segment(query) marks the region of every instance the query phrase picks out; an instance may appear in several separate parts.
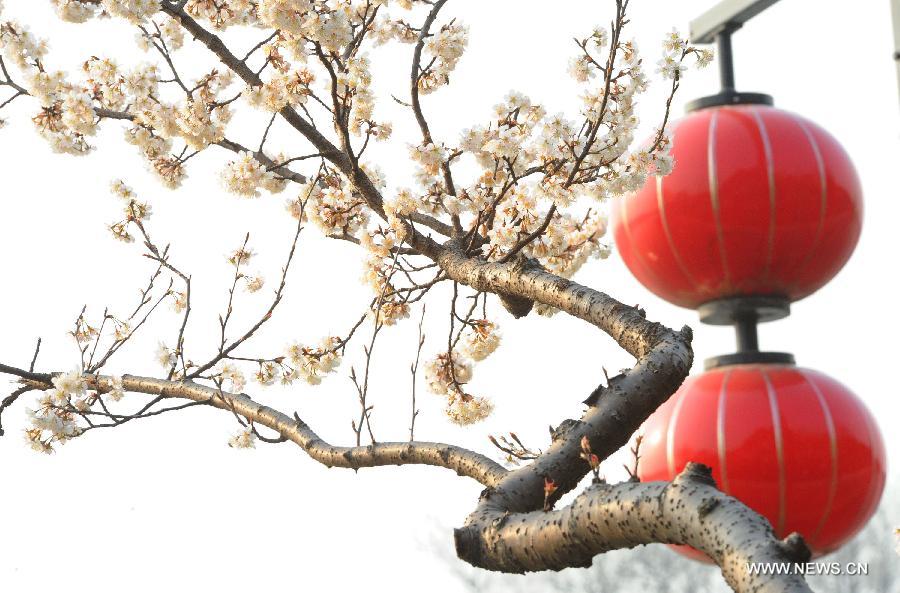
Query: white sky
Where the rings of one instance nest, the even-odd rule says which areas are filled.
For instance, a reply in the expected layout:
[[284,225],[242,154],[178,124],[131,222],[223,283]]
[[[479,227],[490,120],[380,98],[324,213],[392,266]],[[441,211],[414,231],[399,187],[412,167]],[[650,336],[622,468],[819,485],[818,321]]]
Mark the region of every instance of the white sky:
[[[372,591],[461,590],[447,565],[432,550],[434,525],[444,525],[446,554],[453,546],[449,526],[461,524],[482,487],[438,468],[406,467],[362,471],[326,470],[289,443],[236,452],[224,444],[237,425],[227,414],[203,409],[137,422],[113,431],[94,431],[46,457],[29,451],[19,433],[26,420],[21,402],[5,413],[6,438],[0,439],[2,527],[0,531],[0,581],[5,591],[142,591],[203,589],[210,591],[340,589],[363,585]],[[283,212],[284,195],[247,202],[224,193],[213,178],[227,154],[215,149],[191,162],[190,177],[179,192],[169,192],[155,183],[113,122],[97,140],[99,151],[83,160],[52,154],[27,121],[35,107],[20,99],[1,132],[0,250],[5,274],[0,361],[27,366],[36,337],[44,337],[39,370],[64,370],[76,365],[75,350],[65,334],[83,304],[98,317],[106,304],[124,314],[151,270],[136,248],[115,243],[104,228],[117,217],[118,205],[107,190],[110,179],[123,176],[155,210],[149,229],[160,242],[172,241],[174,261],[194,275],[195,312],[188,344],[197,360],[213,349],[229,271],[222,255],[237,247],[248,229],[264,275],[274,283],[290,236],[292,222]],[[826,288],[794,306],[791,318],[760,328],[763,348],[793,351],[801,364],[826,372],[853,387],[879,419],[891,456],[899,450],[897,388],[888,377],[896,362],[897,319],[888,305],[900,290],[896,274],[898,115],[888,3],[783,0],[735,36],[737,83],[742,90],[770,92],[780,107],[800,113],[824,126],[843,143],[861,172],[866,202],[863,236],[851,262]],[[609,20],[609,2],[496,0],[476,3],[457,0],[445,9],[470,25],[470,47],[455,73],[454,86],[424,100],[435,137],[453,139],[460,129],[484,120],[495,102],[514,87],[553,111],[575,112],[578,94],[564,71],[574,48],[571,38]],[[444,421],[439,400],[421,388],[417,438],[457,443],[490,453],[486,435],[512,430],[537,447],[547,445],[547,425],[581,414],[580,402],[602,378],[601,364],[611,371],[631,364],[628,356],[590,326],[563,316],[516,321],[500,315],[504,346],[477,369],[472,390],[493,397],[497,412],[486,422],[463,430]],[[307,342],[348,329],[370,298],[358,279],[362,267],[355,247],[321,239],[311,227],[302,233],[297,266],[278,316],[249,353],[269,354],[292,340]],[[5,18],[16,18],[52,40],[50,66],[73,68],[90,55],[111,55],[124,65],[138,60],[121,22],[76,27],[56,21],[47,2],[6,0]],[[415,323],[408,319],[376,345],[372,392],[375,435],[381,440],[404,440],[409,419],[409,365],[415,349]],[[340,372],[318,387],[253,393],[288,413],[297,410],[327,441],[349,444],[357,405],[347,373],[363,344],[355,341]],[[697,373],[703,358],[732,350],[731,330],[700,326],[694,312],[669,306],[642,289],[615,256],[586,266],[576,279],[646,308],[649,317],[673,327],[694,326]],[[634,1],[631,28],[649,65],[656,62],[661,36],[674,25],[681,28],[713,2]],[[160,336],[171,343],[177,316],[168,312],[108,370],[138,374],[157,372],[151,355]],[[378,92],[406,97],[409,46],[373,55]],[[718,89],[714,67],[687,76],[673,110],[680,115],[683,102]],[[428,307],[426,357],[444,342],[448,303],[437,297]],[[392,184],[411,185],[402,141],[396,151],[383,150],[380,164]],[[269,287],[257,295],[241,297],[234,329],[242,327],[267,306]],[[649,130],[661,113],[663,85],[658,82],[642,102],[641,116]],[[415,137],[409,116],[385,101],[398,141]],[[302,141],[285,132],[275,142],[288,145]],[[242,138],[255,145],[257,131]]]

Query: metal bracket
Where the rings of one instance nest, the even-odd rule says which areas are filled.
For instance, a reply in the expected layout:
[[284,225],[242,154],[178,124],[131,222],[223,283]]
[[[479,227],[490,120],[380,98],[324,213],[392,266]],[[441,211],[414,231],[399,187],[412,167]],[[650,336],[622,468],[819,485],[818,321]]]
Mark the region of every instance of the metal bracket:
[[749,20],[779,0],[724,0],[690,23],[690,36],[692,43],[705,44],[717,42],[717,59],[722,89],[720,93],[695,100],[687,104],[686,111],[690,112],[708,107],[743,104],[754,104],[773,105],[772,96],[760,93],[741,93],[736,91],[731,36]]
[[690,22],[690,38],[692,43],[701,44],[706,44],[714,42],[717,35],[728,26],[735,30],[767,8],[774,4],[779,0],[725,0],[715,5],[698,17]]

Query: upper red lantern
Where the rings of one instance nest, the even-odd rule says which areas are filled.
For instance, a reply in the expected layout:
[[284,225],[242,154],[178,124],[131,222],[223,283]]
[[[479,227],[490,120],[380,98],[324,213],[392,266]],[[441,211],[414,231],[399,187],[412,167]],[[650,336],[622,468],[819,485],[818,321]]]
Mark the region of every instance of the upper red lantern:
[[[863,527],[876,509],[885,483],[886,466],[884,445],[876,423],[861,401],[843,385],[819,372],[787,365],[758,364],[722,367],[688,379],[677,392],[646,421],[638,473],[642,481],[672,480],[690,460],[710,466],[719,489],[737,498],[769,520],[780,539],[795,531],[801,533],[816,556],[835,550]],[[688,548],[688,554],[696,557],[700,553]]]
[[836,140],[819,126],[799,116],[767,105],[714,106],[691,113],[671,126],[672,151],[675,161],[674,171],[666,177],[652,176],[637,194],[619,201],[613,211],[613,230],[616,244],[629,270],[651,291],[674,304],[691,308],[721,298],[751,295],[771,295],[795,301],[811,294],[830,280],[849,259],[861,232],[862,206],[860,182],[850,159]]

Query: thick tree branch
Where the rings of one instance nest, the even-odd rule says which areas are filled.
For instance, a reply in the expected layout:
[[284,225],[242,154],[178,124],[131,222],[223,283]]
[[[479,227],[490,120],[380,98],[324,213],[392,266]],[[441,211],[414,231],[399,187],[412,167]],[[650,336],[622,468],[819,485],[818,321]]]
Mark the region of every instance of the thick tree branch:
[[809,552],[799,535],[793,534],[781,542],[776,539],[768,522],[740,502],[716,489],[707,466],[690,463],[673,482],[623,483],[614,485],[598,482],[589,487],[570,506],[558,511],[509,514],[498,511],[483,511],[465,527],[454,532],[458,555],[473,565],[493,570],[518,573],[539,570],[558,570],[573,566],[589,567],[594,556],[605,551],[658,542],[690,545],[704,552],[716,561],[729,585],[739,593],[798,593],[811,591],[801,576],[750,574],[748,563],[808,562]]
[[[452,469],[459,475],[472,478],[489,488],[495,485],[509,472],[500,465],[486,456],[457,446],[431,442],[388,442],[356,447],[335,446],[324,441],[304,422],[296,416],[292,417],[255,401],[245,394],[234,394],[191,381],[176,381],[126,375],[122,377],[122,387],[127,392],[143,393],[161,398],[178,398],[190,400],[225,410],[244,418],[256,425],[265,426],[298,445],[313,459],[327,466],[355,469],[391,465],[428,465]],[[0,373],[10,374],[49,388],[53,374],[35,373],[0,363]],[[86,375],[89,387],[103,391],[113,389],[112,376]]]
[[[624,305],[608,295],[546,271],[531,260],[521,259],[503,263],[468,257],[461,241],[449,241],[443,245],[425,246],[427,252],[453,280],[470,286],[479,291],[526,299],[557,308],[592,324],[610,335],[619,345],[637,359],[643,358],[665,339],[679,335],[659,323],[649,322],[640,309]],[[690,353],[689,338],[678,340],[683,343],[686,353]],[[688,368],[681,369],[686,373],[690,365],[688,360]],[[686,327],[682,333],[690,330]]]
[[688,544],[701,549],[719,564],[727,581],[737,591],[809,591],[802,577],[749,575],[747,562],[807,561],[809,552],[799,536],[793,535],[781,543],[775,539],[768,521],[717,489],[707,471],[692,466],[672,483],[595,485],[564,510],[545,513],[543,481],[550,478],[558,487],[549,499],[551,503],[576,486],[590,468],[580,457],[581,439],[587,436],[592,450],[603,460],[626,443],[643,421],[678,388],[692,366],[691,331],[686,326],[678,333],[645,319],[642,310],[624,305],[605,294],[554,275],[523,259],[505,263],[490,263],[469,258],[458,244],[450,241],[441,248],[436,260],[452,279],[482,290],[528,299],[563,310],[602,329],[638,360],[635,366],[592,393],[591,406],[581,420],[564,422],[554,433],[552,446],[531,464],[508,474],[495,488],[485,490],[477,508],[456,535],[458,555],[471,564],[493,570],[519,572],[589,565],[593,556],[607,550],[655,542]]

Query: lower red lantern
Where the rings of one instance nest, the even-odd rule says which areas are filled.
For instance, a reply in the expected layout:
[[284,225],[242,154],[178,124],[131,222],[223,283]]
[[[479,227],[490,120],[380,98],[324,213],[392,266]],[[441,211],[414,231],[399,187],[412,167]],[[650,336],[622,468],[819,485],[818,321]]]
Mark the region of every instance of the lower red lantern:
[[[875,421],[860,400],[843,385],[821,373],[784,364],[747,364],[721,367],[689,378],[675,395],[655,412],[644,424],[639,475],[642,481],[672,480],[690,460],[711,466],[718,487],[766,517],[780,539],[795,531],[801,533],[816,557],[839,548],[865,525],[878,505],[885,483],[886,467],[884,445]],[[704,556],[693,548],[677,547],[678,551],[695,558]]]

